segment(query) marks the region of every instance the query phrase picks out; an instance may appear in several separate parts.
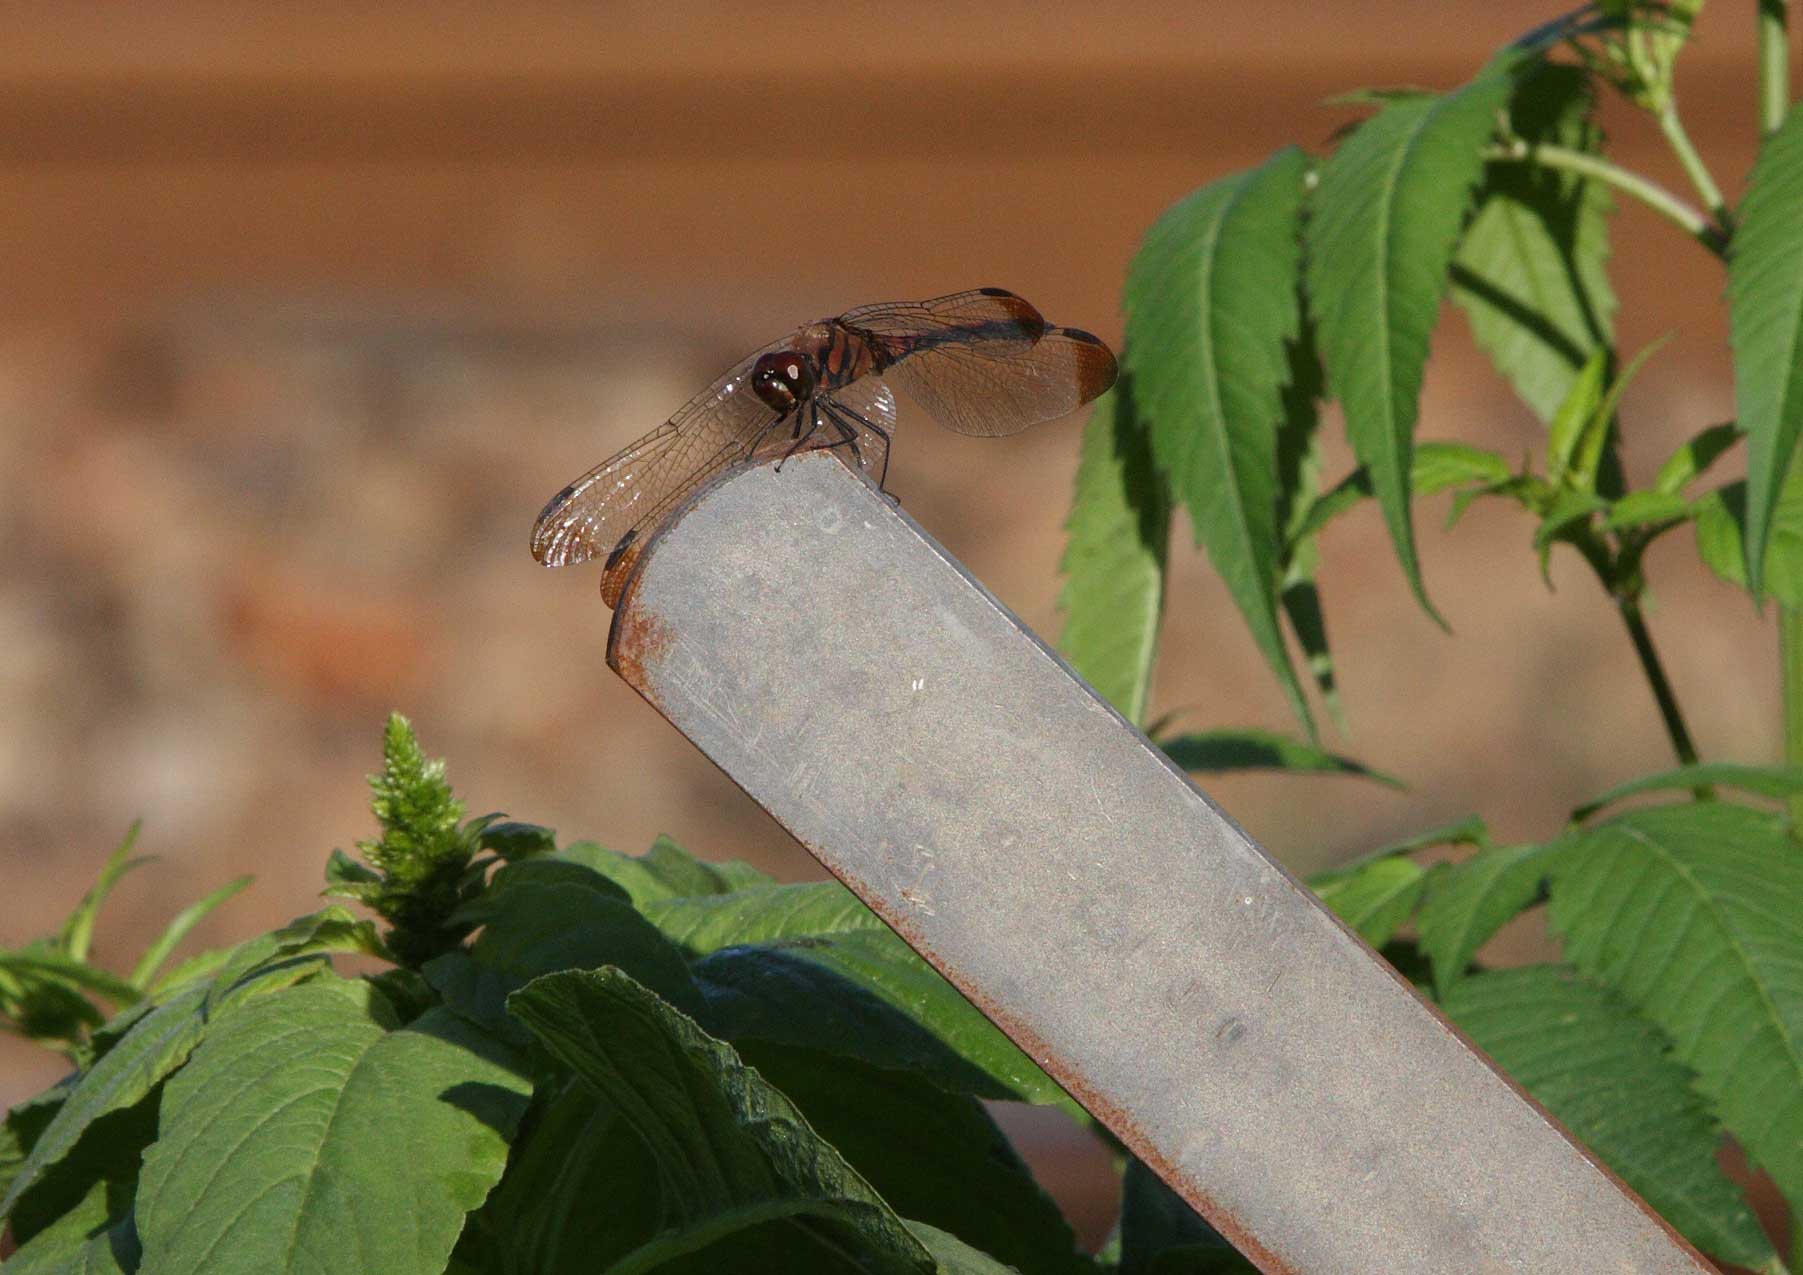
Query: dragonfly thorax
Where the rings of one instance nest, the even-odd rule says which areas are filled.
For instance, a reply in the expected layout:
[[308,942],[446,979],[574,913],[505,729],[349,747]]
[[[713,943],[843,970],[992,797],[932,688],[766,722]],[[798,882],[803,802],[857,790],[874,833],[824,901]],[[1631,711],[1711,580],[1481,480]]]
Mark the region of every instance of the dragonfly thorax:
[[758,398],[777,411],[787,413],[814,392],[816,380],[812,359],[796,350],[780,350],[761,356],[753,367],[751,385]]

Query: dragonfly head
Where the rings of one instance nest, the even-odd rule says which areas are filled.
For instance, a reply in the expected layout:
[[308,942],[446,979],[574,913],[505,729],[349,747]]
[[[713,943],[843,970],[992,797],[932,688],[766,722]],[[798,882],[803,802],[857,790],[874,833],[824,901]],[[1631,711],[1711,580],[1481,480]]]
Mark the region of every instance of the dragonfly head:
[[816,381],[811,362],[805,355],[790,349],[766,354],[760,357],[754,366],[751,378],[752,389],[762,401],[777,411],[786,413],[813,393]]

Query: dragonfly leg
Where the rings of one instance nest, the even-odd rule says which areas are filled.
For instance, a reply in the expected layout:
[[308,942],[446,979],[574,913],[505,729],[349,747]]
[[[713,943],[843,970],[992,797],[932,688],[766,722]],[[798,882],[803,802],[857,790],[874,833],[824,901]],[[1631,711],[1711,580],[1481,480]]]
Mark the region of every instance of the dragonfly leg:
[[859,469],[864,468],[866,463],[858,442],[856,430],[846,421],[842,413],[845,409],[829,401],[822,406],[827,419],[840,434],[839,439],[828,446],[827,450],[843,447],[849,448]]
[[853,409],[841,404],[834,404],[834,410],[848,415],[861,426],[869,430],[882,440],[884,451],[883,467],[879,482],[879,489],[886,489],[886,478],[892,442],[889,432]]
[[817,399],[809,399],[808,406],[810,425],[805,432],[801,429],[802,412],[796,411],[796,422],[793,436],[794,441],[775,467],[778,473],[783,465],[819,430],[819,408]]
[[786,415],[779,415],[761,428],[742,454],[742,458],[747,459],[757,455],[766,443],[787,420]]

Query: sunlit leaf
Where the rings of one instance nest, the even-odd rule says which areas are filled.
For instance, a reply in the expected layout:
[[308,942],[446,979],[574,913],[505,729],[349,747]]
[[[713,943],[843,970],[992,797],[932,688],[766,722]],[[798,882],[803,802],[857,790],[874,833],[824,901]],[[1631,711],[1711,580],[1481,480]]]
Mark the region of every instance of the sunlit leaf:
[[1276,770],[1303,773],[1353,775],[1374,779],[1398,790],[1406,785],[1394,777],[1308,743],[1273,732],[1245,729],[1193,732],[1160,741],[1160,748],[1183,770],[1195,772],[1220,772],[1242,770]]
[[1135,411],[1131,378],[1124,378],[1095,405],[1084,433],[1072,508],[1065,525],[1067,540],[1061,568],[1066,580],[1058,602],[1067,616],[1059,646],[1076,670],[1129,720],[1143,724],[1162,612],[1170,520],[1169,499],[1163,477],[1153,468],[1149,437]]
[[[1696,504],[1695,532],[1700,558],[1719,576],[1730,584],[1747,585],[1744,529],[1746,514],[1746,483],[1736,481],[1703,495]],[[1765,553],[1765,589],[1787,607],[1803,608],[1803,466],[1797,466],[1787,475],[1771,518]]]
[[511,1008],[553,1058],[601,1095],[649,1152],[659,1186],[661,1229],[611,1264],[616,1269],[653,1270],[658,1265],[740,1236],[757,1243],[752,1234],[766,1223],[782,1222],[783,1256],[761,1255],[761,1269],[804,1269],[810,1255],[857,1253],[862,1271],[930,1274],[935,1262],[882,1199],[832,1146],[816,1135],[792,1103],[722,1043],[618,970],[567,971],[541,978],[511,998]]
[[1211,183],[1171,208],[1153,225],[1129,272],[1125,296],[1128,319],[1127,360],[1138,414],[1148,421],[1154,456],[1250,628],[1261,653],[1277,675],[1298,717],[1312,733],[1312,718],[1283,643],[1275,609],[1279,554],[1277,434],[1285,410],[1281,392],[1291,375],[1284,344],[1299,337],[1301,319],[1296,292],[1301,250],[1299,234],[1308,158],[1294,147],[1281,150],[1262,166]]
[[1452,255],[1483,169],[1480,148],[1493,132],[1497,111],[1509,100],[1516,57],[1504,54],[1464,87],[1444,96],[1398,100],[1361,125],[1322,168],[1308,223],[1308,285],[1331,389],[1343,406],[1354,451],[1367,466],[1405,575],[1421,604],[1433,614],[1422,582],[1413,529],[1409,478],[1422,377]]
[[1692,1087],[1693,1073],[1670,1056],[1670,1040],[1619,996],[1562,968],[1537,966],[1474,975],[1454,988],[1443,1004],[1454,1021],[1622,1179],[1705,1253],[1749,1267],[1768,1261],[1773,1252],[1745,1195],[1724,1175],[1716,1160],[1719,1132],[1709,1112]]
[[1757,595],[1766,588],[1765,559],[1775,511],[1803,423],[1803,217],[1797,213],[1803,206],[1803,106],[1792,105],[1782,125],[1765,138],[1738,213],[1728,270],[1738,424],[1748,435],[1746,543],[1751,571],[1749,586]]
[[[1604,184],[1578,175],[1525,162],[1492,161],[1477,196],[1478,210],[1462,237],[1451,270],[1453,298],[1465,312],[1477,342],[1541,421],[1549,423],[1588,359],[1612,346],[1616,299],[1608,280],[1610,193]],[[1596,152],[1602,135],[1589,118],[1594,96],[1587,76],[1578,67],[1548,64],[1525,77],[1509,106],[1513,133],[1530,143],[1556,143],[1573,150]]]
[[1557,845],[1533,844],[1483,848],[1469,858],[1446,866],[1429,886],[1418,920],[1421,947],[1431,961],[1436,991],[1443,998],[1466,973],[1476,953],[1504,925],[1537,900]]
[[1718,800],[1637,809],[1567,835],[1568,851],[1555,859],[1551,890],[1551,921],[1565,937],[1565,957],[1586,974],[1616,989],[1672,1037],[1677,1057],[1698,1073],[1698,1086],[1725,1126],[1789,1198],[1803,1198],[1803,862],[1781,818]]
[[165,1092],[160,1136],[146,1156],[136,1214],[148,1271],[311,1273],[322,1269],[320,1245],[330,1245],[330,1267],[395,1275],[437,1275],[445,1266],[468,1211],[479,1206],[505,1167],[508,1137],[523,1111],[529,1086],[503,1047],[445,1009],[434,1010],[398,1031],[366,984],[319,982],[263,996],[215,1026]]
[[1706,786],[1738,789],[1774,799],[1782,799],[1803,794],[1803,766],[1764,766],[1729,763],[1708,763],[1684,766],[1630,780],[1611,788],[1572,812],[1573,821],[1585,821],[1603,808],[1625,798],[1655,791],[1692,790]]
[[146,990],[155,978],[157,972],[185,937],[212,911],[251,884],[254,878],[247,875],[238,878],[185,908],[167,925],[162,933],[143,954],[129,978],[131,985]]
[[1375,948],[1387,943],[1409,919],[1422,895],[1428,873],[1420,865],[1405,857],[1393,856],[1374,860],[1353,872],[1335,874],[1315,886],[1317,896]]
[[1676,494],[1705,471],[1742,436],[1738,423],[1730,421],[1709,426],[1677,448],[1661,467],[1656,476],[1654,490]]
[[1657,490],[1643,490],[1629,493],[1611,503],[1603,525],[1608,531],[1653,526],[1667,522],[1687,520],[1692,514],[1692,502],[1679,494]]

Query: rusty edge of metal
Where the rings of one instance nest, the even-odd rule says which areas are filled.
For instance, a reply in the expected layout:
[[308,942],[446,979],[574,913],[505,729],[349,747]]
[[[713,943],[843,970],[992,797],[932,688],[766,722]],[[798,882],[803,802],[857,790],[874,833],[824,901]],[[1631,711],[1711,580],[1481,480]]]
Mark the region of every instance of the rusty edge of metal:
[[[911,923],[908,914],[834,860],[834,856],[796,834],[759,795],[741,788],[971,1003],[1201,1215],[1265,1275],[1298,1275],[1296,1269],[1258,1240],[1246,1223],[1160,1153],[1132,1116],[1092,1085],[1087,1077],[1007,1008],[991,999],[953,963],[943,958]],[[613,595],[614,613],[607,646],[607,662],[647,703],[670,720],[652,690],[648,674],[674,646],[675,636],[660,617],[635,605],[638,582],[653,562],[658,545],[707,494],[745,470],[778,462],[767,460],[734,466],[695,490],[637,550],[618,576],[603,585]],[[1419,1002],[1445,1030],[1485,1064],[1536,1113],[1706,1271],[1717,1268],[1482,1049],[1439,1008],[1281,864],[1275,864],[1284,877],[1317,901],[1319,911],[1363,948],[1371,961]],[[1074,668],[1010,612],[1005,614],[1127,727],[1138,730],[1084,681]],[[1186,782],[1194,781],[1154,746],[1151,751]],[[916,526],[935,552],[955,560]],[[847,472],[875,486],[848,466]]]

